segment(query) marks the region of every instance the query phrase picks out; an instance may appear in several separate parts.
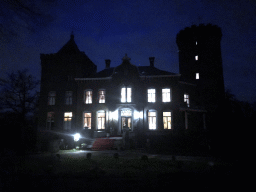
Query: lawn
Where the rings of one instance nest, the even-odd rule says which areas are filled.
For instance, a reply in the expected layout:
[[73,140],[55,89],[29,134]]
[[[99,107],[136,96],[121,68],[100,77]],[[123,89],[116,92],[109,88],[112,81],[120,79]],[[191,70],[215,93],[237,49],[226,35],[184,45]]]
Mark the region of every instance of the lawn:
[[91,158],[87,158],[87,156],[82,156],[78,158],[74,158],[72,155],[63,157],[61,154],[59,159],[55,154],[46,156],[28,157],[16,157],[12,159],[5,162],[5,167],[16,173],[37,174],[82,174],[88,176],[88,177],[101,176],[101,175],[115,177],[130,177],[130,178],[151,176],[159,174],[171,173],[184,172],[194,172],[201,173],[210,172],[214,171],[216,167],[225,166],[225,165],[219,163],[199,162],[187,161],[169,160],[165,160],[158,158],[148,158],[144,160],[139,156],[132,158],[121,157],[115,158],[113,156],[101,154],[102,155],[94,155],[92,154]]
[[15,186],[18,188],[19,184],[26,186],[31,185],[31,188],[36,189],[38,186],[48,188],[54,186],[54,191],[68,191],[76,189],[97,189],[101,190],[106,189],[111,190],[116,187],[122,187],[116,191],[121,191],[125,188],[129,191],[137,187],[138,191],[144,189],[145,187],[155,189],[161,186],[171,186],[177,189],[191,189],[198,188],[198,184],[203,189],[217,189],[220,184],[227,186],[234,185],[234,179],[238,179],[237,175],[233,175],[233,166],[223,162],[203,162],[189,161],[167,160],[151,157],[146,160],[142,160],[141,156],[127,158],[125,157],[114,158],[113,155],[104,155],[106,154],[96,155],[92,154],[90,159],[85,156],[80,156],[78,159],[71,155],[61,156],[58,158],[54,153],[53,155],[22,157],[16,157],[2,162],[1,166],[3,166],[1,178],[8,186]]

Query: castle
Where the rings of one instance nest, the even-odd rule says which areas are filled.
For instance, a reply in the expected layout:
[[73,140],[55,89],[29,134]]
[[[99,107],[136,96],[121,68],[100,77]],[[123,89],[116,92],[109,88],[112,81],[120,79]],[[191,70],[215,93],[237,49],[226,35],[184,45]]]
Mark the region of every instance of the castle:
[[176,42],[179,49],[179,74],[157,69],[154,65],[154,57],[149,57],[149,66],[136,66],[132,64],[132,60],[126,53],[120,60],[120,65],[116,67],[111,67],[111,60],[105,60],[105,69],[97,73],[97,67],[88,57],[85,53],[79,50],[74,40],[74,35],[72,34],[69,41],[55,54],[41,54],[41,85],[39,115],[39,129],[67,133],[72,133],[84,129],[88,130],[95,138],[117,135],[121,135],[125,132],[129,132],[129,139],[138,147],[143,147],[150,140],[152,146],[170,146],[170,141],[191,130],[205,132],[213,119],[213,114],[221,104],[224,97],[224,88],[220,42],[222,35],[220,27],[209,25],[190,26],[177,34]]

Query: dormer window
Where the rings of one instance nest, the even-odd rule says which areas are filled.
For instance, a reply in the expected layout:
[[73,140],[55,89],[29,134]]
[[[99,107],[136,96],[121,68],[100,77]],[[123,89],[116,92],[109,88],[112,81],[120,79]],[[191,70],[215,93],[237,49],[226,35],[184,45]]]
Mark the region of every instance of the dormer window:
[[123,103],[127,102],[131,102],[132,98],[132,88],[128,87],[124,87],[122,88],[121,89],[121,102]]

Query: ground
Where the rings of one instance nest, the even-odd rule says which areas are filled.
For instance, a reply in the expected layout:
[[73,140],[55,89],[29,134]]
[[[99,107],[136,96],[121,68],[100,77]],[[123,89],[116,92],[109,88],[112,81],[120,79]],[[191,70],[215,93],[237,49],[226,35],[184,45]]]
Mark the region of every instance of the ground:
[[201,190],[210,189],[235,189],[239,183],[235,182],[241,177],[239,173],[241,167],[238,162],[225,162],[215,158],[209,157],[198,157],[157,155],[145,153],[142,151],[105,151],[99,152],[91,151],[69,150],[62,150],[57,153],[46,153],[22,156],[12,156],[1,158],[1,180],[0,191],[6,191],[16,189],[44,189],[58,191],[85,191],[92,190],[96,191],[100,190],[131,191],[139,191],[147,189],[151,191],[167,187],[173,191],[193,189]]

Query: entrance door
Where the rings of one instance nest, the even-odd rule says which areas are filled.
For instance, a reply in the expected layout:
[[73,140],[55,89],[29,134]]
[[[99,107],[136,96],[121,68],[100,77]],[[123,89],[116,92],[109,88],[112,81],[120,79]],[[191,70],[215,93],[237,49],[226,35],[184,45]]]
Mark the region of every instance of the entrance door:
[[129,131],[131,131],[132,125],[132,121],[131,117],[122,117],[121,126],[121,131],[123,134],[123,128],[129,128]]

